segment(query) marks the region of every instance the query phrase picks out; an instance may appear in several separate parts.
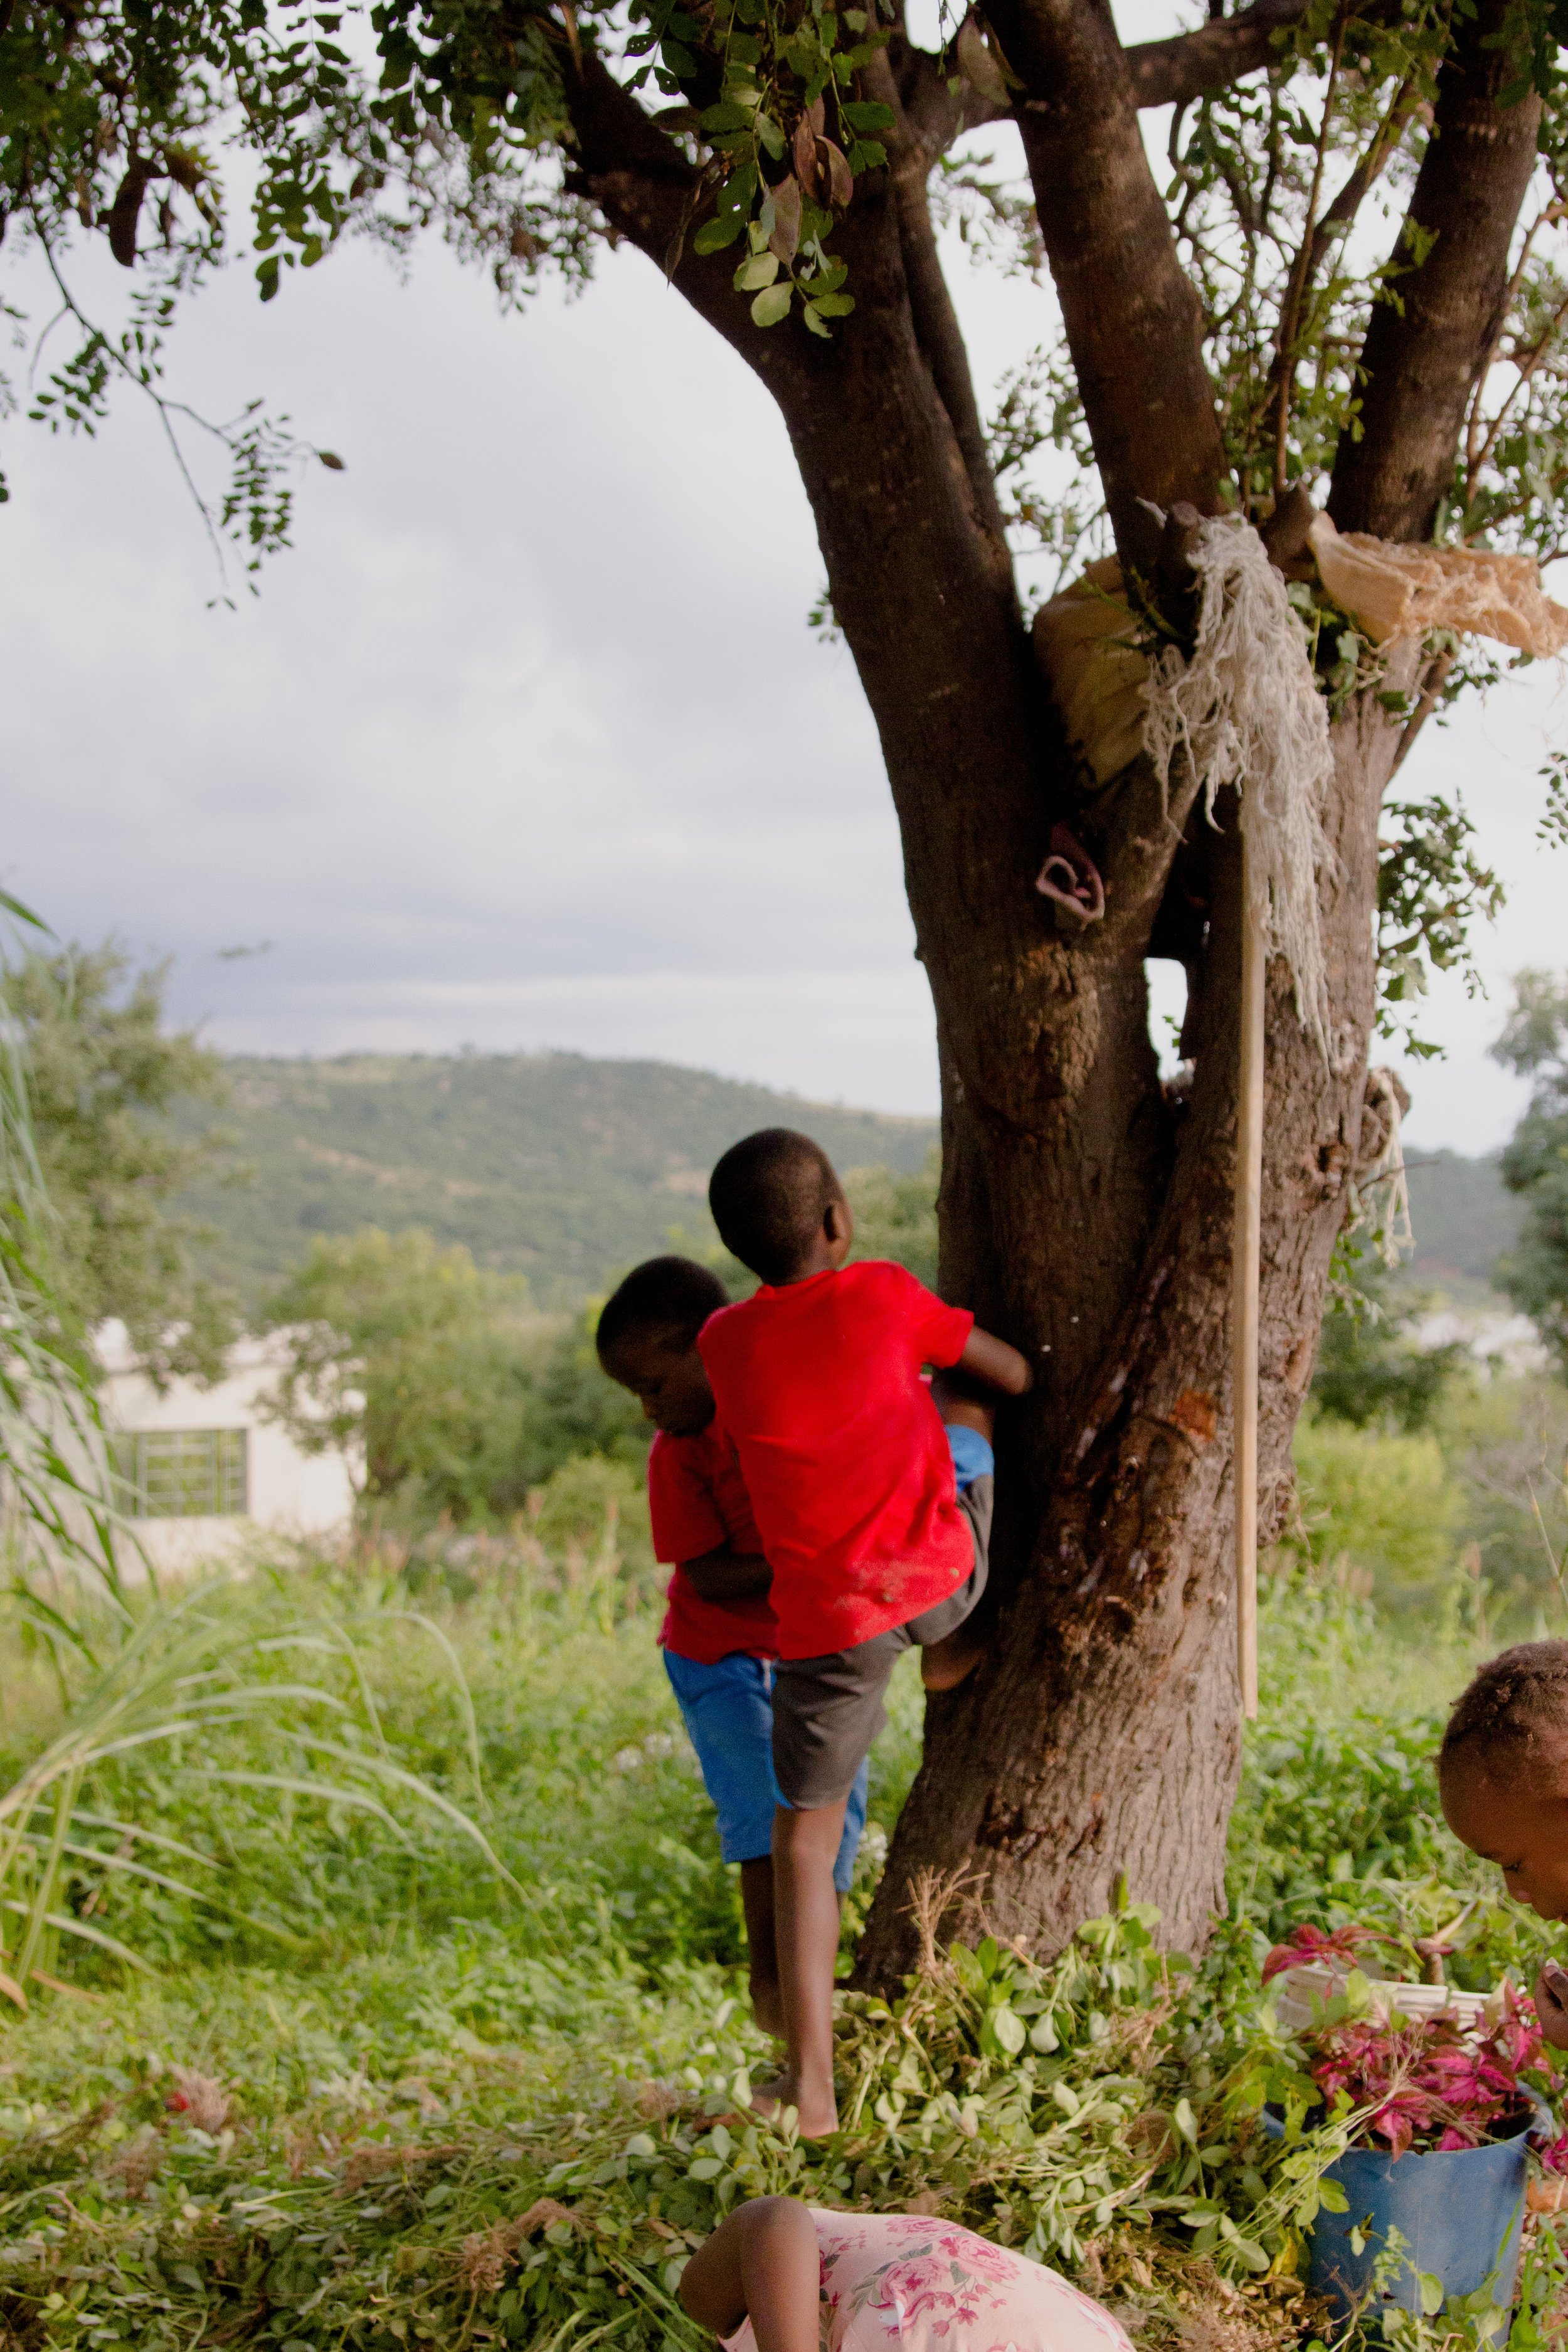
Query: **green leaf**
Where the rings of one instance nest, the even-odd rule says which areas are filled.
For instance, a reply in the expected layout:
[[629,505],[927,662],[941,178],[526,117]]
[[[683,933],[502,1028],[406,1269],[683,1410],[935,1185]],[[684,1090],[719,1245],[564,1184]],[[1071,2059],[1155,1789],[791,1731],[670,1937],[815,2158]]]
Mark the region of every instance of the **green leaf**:
[[1198,2143],[1198,2129],[1194,2111],[1187,2097],[1184,2096],[1177,2102],[1172,2119],[1179,2135],[1194,2149]]
[[743,215],[738,212],[719,214],[698,229],[692,239],[693,251],[700,255],[710,255],[733,243],[743,226]]
[[661,56],[665,66],[668,71],[679,78],[691,77],[697,71],[697,60],[690,51],[679,42],[666,37],[661,46]]
[[887,151],[880,142],[856,139],[847,151],[847,158],[852,176],[858,176],[868,171],[887,165]]
[[752,256],[740,265],[735,273],[733,282],[737,291],[754,292],[773,285],[777,278],[780,266],[777,256],[765,251]]
[[890,129],[895,120],[892,109],[880,101],[846,101],[841,102],[839,110],[843,120],[850,128],[858,131],[869,132]]
[[1436,2273],[1419,2273],[1419,2283],[1422,2308],[1426,2316],[1435,2316],[1442,2308],[1446,2293],[1443,2282]]
[[[821,316],[829,317],[847,315],[855,310],[855,298],[837,292],[828,292],[812,298],[814,307]],[[1037,2043],[1036,2047],[1044,2048],[1056,2047],[1054,2035],[1048,2043]]]
[[787,151],[787,143],[781,127],[766,110],[758,110],[753,119],[753,125],[757,137],[771,159],[777,161],[783,160]]
[[706,131],[750,131],[752,117],[746,109],[730,100],[723,100],[704,110],[700,116],[700,126]]
[[788,314],[793,298],[793,288],[787,280],[781,284],[773,284],[757,294],[751,307],[751,314],[753,323],[760,328],[766,328],[779,322]]
[[[997,2043],[1008,2055],[1017,2056],[1026,2045],[1026,2032],[1024,2021],[1009,2007],[994,2010],[990,2018],[991,2030]],[[815,310],[820,314],[822,304],[808,305],[808,310]]]

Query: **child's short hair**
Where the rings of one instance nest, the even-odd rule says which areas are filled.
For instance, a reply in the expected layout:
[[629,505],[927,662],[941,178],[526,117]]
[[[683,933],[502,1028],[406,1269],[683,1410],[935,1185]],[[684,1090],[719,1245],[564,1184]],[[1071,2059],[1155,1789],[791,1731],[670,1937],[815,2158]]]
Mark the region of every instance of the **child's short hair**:
[[708,1190],[710,1212],[724,1244],[765,1284],[787,1280],[805,1257],[831,1202],[843,1198],[840,1181],[827,1156],[813,1139],[792,1129],[773,1128],[758,1131],[731,1147],[714,1167]]
[[1439,1753],[1439,1769],[1451,1763],[1461,1750],[1478,1760],[1500,1747],[1527,1750],[1568,1748],[1568,1640],[1549,1640],[1516,1644],[1482,1665],[1456,1705],[1446,1729]]
[[663,1334],[681,1351],[689,1348],[708,1318],[729,1302],[727,1290],[712,1270],[683,1256],[670,1255],[649,1259],[632,1270],[604,1306],[595,1330],[595,1348],[602,1362],[626,1336]]

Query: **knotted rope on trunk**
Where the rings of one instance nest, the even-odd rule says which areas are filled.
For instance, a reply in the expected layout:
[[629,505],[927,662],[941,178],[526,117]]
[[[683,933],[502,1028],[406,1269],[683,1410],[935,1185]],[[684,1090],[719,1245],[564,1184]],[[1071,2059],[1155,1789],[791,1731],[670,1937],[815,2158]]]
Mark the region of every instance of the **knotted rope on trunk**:
[[1300,1023],[1327,1056],[1327,987],[1319,920],[1318,877],[1333,861],[1322,817],[1334,771],[1326,703],[1317,686],[1301,626],[1258,533],[1238,518],[1218,516],[1203,521],[1190,560],[1201,586],[1196,639],[1190,659],[1168,646],[1150,659],[1144,692],[1143,740],[1163,789],[1168,795],[1173,761],[1180,750],[1204,789],[1211,823],[1217,792],[1228,786],[1238,793],[1248,909],[1270,951],[1287,961]]

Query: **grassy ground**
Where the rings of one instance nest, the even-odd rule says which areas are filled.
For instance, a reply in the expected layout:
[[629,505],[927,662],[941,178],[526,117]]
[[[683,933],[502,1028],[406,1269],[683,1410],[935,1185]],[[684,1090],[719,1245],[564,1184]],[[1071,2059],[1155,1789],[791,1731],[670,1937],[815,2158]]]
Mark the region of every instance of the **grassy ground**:
[[[647,1559],[583,1548],[557,1496],[553,1559],[535,1542],[466,1549],[459,1559],[295,1566],[285,1587],[293,1622],[337,1632],[307,1654],[297,1639],[251,1666],[282,1685],[308,1672],[340,1708],[334,1740],[347,1754],[376,1739],[479,1826],[508,1875],[489,1867],[460,1822],[380,1783],[382,1813],[317,1795],[326,1769],[288,1713],[222,1725],[105,1766],[88,1792],[105,1821],[136,1823],[206,1859],[179,1865],[206,1902],[76,1859],[63,1899],[152,1964],[142,1974],[57,1936],[48,1970],[74,1982],[6,2026],[0,2064],[0,2322],[26,2345],[167,2347],[254,2338],[290,2352],[453,2337],[540,2347],[605,2334],[640,2346],[684,2338],[670,2293],[685,2252],[734,2195],[789,2184],[838,2202],[926,2200],[1134,2301],[1153,2342],[1177,2342],[1199,2305],[1225,2316],[1236,2352],[1295,2332],[1294,2247],[1321,2148],[1259,2152],[1247,2105],[1281,2053],[1256,2003],[1258,1958],[1294,1921],[1376,1916],[1415,1931],[1477,1879],[1438,1819],[1428,1760],[1437,1722],[1476,1654],[1458,1601],[1417,1647],[1382,1628],[1345,1579],[1279,1580],[1264,1606],[1265,1698],[1231,1832],[1232,1917],[1198,1975],[1172,1978],[1150,1958],[1146,1925],[1130,1914],[1043,1973],[990,1949],[931,1969],[899,2015],[851,2001],[844,2039],[855,2129],[825,2153],[745,2126],[745,2077],[765,2054],[741,2002],[739,1906],[657,1655]],[[873,1764],[872,1825],[890,1828],[918,1758],[920,1692],[914,1671],[900,1675]],[[59,1706],[42,1658],[14,1650],[5,1676],[5,1780],[35,1754]],[[1531,1967],[1533,1926],[1495,1901],[1477,1920],[1461,1976]],[[1190,2146],[1174,2126],[1154,2171],[1137,2153],[1185,2101],[1202,2130]],[[850,1925],[880,1859],[871,1836]]]

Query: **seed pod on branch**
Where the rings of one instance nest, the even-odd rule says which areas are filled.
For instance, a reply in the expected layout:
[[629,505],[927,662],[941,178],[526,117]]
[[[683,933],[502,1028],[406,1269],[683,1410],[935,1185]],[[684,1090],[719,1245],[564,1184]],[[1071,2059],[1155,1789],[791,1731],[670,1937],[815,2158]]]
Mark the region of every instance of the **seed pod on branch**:
[[136,260],[138,219],[146,187],[153,174],[153,166],[144,159],[133,156],[122,179],[108,217],[108,234],[111,254],[123,268],[132,268]]

